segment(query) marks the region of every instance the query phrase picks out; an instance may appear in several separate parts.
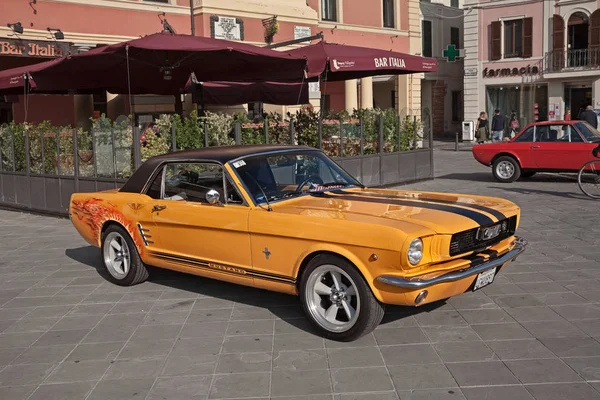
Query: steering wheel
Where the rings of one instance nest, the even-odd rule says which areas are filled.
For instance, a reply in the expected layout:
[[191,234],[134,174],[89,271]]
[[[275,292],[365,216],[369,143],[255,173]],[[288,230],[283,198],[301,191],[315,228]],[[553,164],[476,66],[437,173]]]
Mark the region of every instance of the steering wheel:
[[322,184],[324,183],[322,179],[317,175],[313,175],[311,176],[310,176],[303,181],[297,186],[296,191],[301,191],[302,188],[309,183],[313,183]]

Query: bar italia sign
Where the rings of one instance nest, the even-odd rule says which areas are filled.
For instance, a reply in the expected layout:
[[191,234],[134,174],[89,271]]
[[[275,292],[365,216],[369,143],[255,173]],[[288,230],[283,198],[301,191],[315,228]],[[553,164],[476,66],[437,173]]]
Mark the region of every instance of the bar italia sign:
[[482,72],[483,78],[496,77],[507,77],[533,75],[539,75],[539,70],[538,66],[533,66],[529,65],[524,67],[516,68],[503,68],[491,69],[485,68]]
[[10,56],[25,57],[54,58],[59,58],[69,53],[70,47],[70,43],[62,42],[32,41],[8,39],[0,39],[0,55]]

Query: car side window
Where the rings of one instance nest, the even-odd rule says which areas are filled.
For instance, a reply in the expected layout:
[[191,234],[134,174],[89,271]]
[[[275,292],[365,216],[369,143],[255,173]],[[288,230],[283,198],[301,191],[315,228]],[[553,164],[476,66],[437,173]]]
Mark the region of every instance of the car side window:
[[152,198],[157,200],[161,198],[161,185],[162,181],[163,169],[161,168],[148,188],[146,195],[147,195]]
[[570,125],[562,125],[560,130],[559,131],[558,140],[556,141],[563,142],[583,142],[583,140],[577,131]]
[[529,127],[520,135],[513,141],[517,142],[533,142],[534,138],[534,127]]
[[184,201],[204,203],[208,203],[206,199],[206,194],[211,190],[215,190],[219,193],[220,198],[224,200],[223,193],[223,170],[220,165],[208,163],[175,163],[169,164],[165,167],[164,182],[164,190],[163,199],[168,200]]

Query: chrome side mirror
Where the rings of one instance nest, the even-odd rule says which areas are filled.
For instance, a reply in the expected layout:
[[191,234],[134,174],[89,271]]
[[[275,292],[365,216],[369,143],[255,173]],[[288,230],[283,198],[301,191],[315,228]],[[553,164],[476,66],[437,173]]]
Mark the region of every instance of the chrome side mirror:
[[215,204],[219,202],[220,196],[219,192],[213,189],[210,189],[206,194],[206,199],[209,204]]

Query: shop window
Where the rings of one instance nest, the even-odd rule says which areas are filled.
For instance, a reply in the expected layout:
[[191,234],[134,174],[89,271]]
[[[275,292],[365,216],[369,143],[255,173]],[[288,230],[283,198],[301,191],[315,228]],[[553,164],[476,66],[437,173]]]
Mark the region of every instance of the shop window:
[[337,21],[337,0],[321,0],[321,19],[324,21]]
[[423,20],[422,23],[422,49],[424,57],[432,57],[432,25],[431,21]]
[[452,91],[451,95],[452,97],[452,120],[453,122],[462,121],[463,119],[462,115],[463,107],[463,96],[462,91]]
[[458,27],[451,27],[450,30],[450,44],[455,46],[456,49],[460,49],[460,31]]
[[396,0],[383,0],[383,26],[387,28],[393,28],[395,27],[394,8],[394,1]]
[[459,1],[457,0],[451,0],[451,7],[455,8],[459,8]]
[[504,86],[487,86],[486,110],[491,119],[494,114],[494,110],[498,109],[503,116],[509,121],[513,112],[519,122],[519,126],[523,127],[534,122],[547,120],[548,111],[548,86],[545,84],[526,85]]
[[100,92],[102,93],[94,94],[93,97],[93,108],[96,113],[100,115],[105,114],[106,116],[107,112],[107,95],[105,91]]
[[263,118],[263,103],[261,102],[251,102],[253,103],[248,103],[248,115],[249,119],[255,121],[262,120]]
[[531,17],[526,18],[500,21],[492,21],[490,28],[490,60],[499,60],[503,58],[518,58],[516,57],[528,58],[532,56],[532,34],[533,26]]

